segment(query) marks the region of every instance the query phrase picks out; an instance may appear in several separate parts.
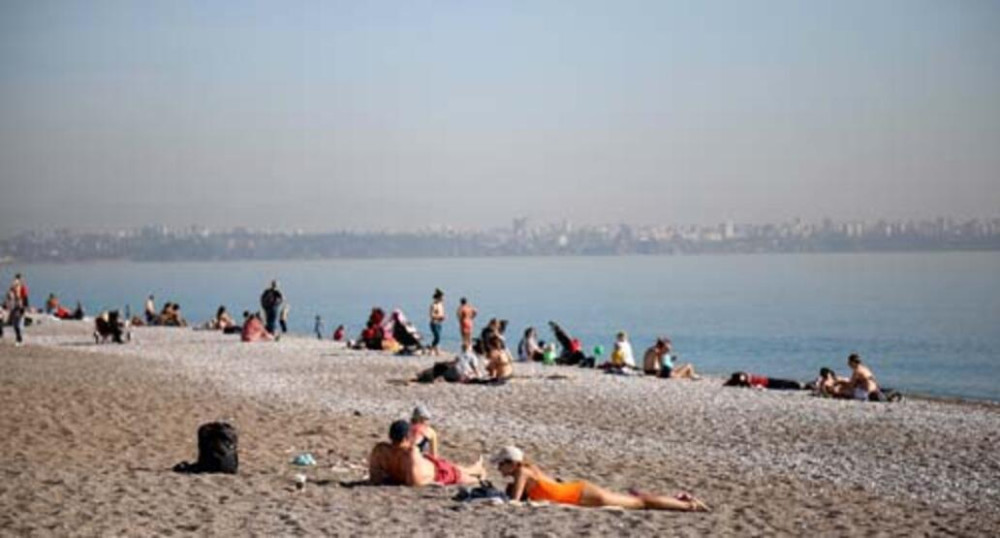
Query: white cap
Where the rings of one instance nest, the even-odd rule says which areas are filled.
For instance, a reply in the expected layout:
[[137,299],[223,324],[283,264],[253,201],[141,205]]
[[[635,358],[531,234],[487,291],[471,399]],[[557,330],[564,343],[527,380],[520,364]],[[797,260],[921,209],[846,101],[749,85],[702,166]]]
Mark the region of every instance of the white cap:
[[491,462],[495,464],[506,462],[514,462],[518,463],[523,462],[524,457],[523,451],[514,446],[505,446],[491,458]]

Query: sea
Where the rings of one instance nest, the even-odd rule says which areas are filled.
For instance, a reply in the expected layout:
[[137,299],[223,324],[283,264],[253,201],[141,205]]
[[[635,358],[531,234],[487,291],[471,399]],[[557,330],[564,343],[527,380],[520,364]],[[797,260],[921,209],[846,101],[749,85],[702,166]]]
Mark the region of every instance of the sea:
[[478,309],[477,328],[493,317],[509,320],[508,340],[513,346],[527,327],[536,327],[543,341],[553,339],[547,323],[554,319],[589,350],[599,345],[610,350],[617,332],[626,331],[638,357],[659,336],[669,336],[681,363],[692,362],[698,372],[714,375],[743,371],[804,381],[814,379],[822,366],[847,376],[846,357],[858,352],[883,384],[909,394],[1000,401],[1000,252],[938,252],[928,253],[785,254],[593,257],[529,257],[141,263],[131,262],[7,265],[0,268],[0,278],[9,283],[15,272],[22,272],[31,288],[33,305],[41,306],[50,292],[71,309],[79,300],[89,315],[117,307],[140,315],[145,297],[153,293],[158,307],[168,300],[179,304],[185,317],[195,325],[211,318],[219,305],[225,305],[236,318],[245,310],[258,310],[260,292],[276,278],[290,307],[290,331],[311,336],[319,314],[326,339],[340,323],[355,338],[373,306],[402,309],[428,340],[428,310],[435,287],[444,290],[448,314],[443,347],[457,351],[459,338],[454,312],[463,296]]

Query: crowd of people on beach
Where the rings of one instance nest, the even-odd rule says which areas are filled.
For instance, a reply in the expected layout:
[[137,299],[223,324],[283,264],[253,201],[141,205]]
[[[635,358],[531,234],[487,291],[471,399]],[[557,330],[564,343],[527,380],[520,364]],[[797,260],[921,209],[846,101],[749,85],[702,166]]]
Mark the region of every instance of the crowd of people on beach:
[[[628,334],[624,330],[617,333],[610,353],[604,358],[604,347],[596,344],[588,355],[582,343],[555,321],[548,322],[555,342],[542,342],[535,327],[526,327],[513,355],[506,340],[507,320],[492,317],[476,337],[474,333],[478,310],[463,296],[455,313],[461,340],[461,350],[450,360],[438,361],[416,373],[412,381],[424,383],[445,382],[501,386],[512,380],[516,361],[602,369],[609,374],[685,380],[701,380],[691,363],[680,364],[669,337],[659,336],[643,353],[641,364],[637,362]],[[483,460],[460,466],[441,456],[440,436],[430,424],[431,416],[425,406],[415,408],[410,421],[394,421],[389,428],[389,441],[376,444],[369,457],[369,485],[484,485],[488,470]],[[612,506],[621,508],[698,511],[709,510],[703,502],[684,492],[673,497],[633,491],[626,493],[613,492],[585,480],[565,482],[553,478],[515,446],[505,446],[491,460],[501,475],[511,480],[504,492],[495,494],[513,500],[543,501],[580,506]],[[357,340],[345,340],[345,325],[338,325],[331,338],[351,348],[390,351],[405,355],[424,354],[438,358],[442,353],[440,345],[446,316],[443,290],[435,288],[428,314],[431,342],[425,346],[418,331],[401,310],[395,308],[388,317],[382,308],[374,306]],[[898,401],[899,393],[880,386],[870,368],[853,352],[848,358],[850,377],[838,377],[832,369],[824,367],[815,381],[808,383],[737,371],[725,382],[725,386],[780,390],[812,390],[816,395],[834,398],[877,401]],[[196,328],[240,335],[242,342],[275,341],[287,330],[289,308],[275,279],[260,296],[261,311],[244,311],[242,323],[237,324],[223,304],[219,306],[214,317]],[[95,340],[123,343],[130,338],[129,328],[134,325],[188,327],[177,302],[166,302],[158,311],[152,294],[145,300],[144,317],[121,318],[118,311],[105,311],[96,316]],[[14,327],[17,346],[23,342],[24,317],[29,308],[29,290],[23,276],[17,273],[0,305],[0,338],[5,324]],[[61,306],[55,294],[49,295],[44,312],[60,319],[83,319],[81,304],[71,313]],[[322,320],[317,314],[315,322],[315,337],[324,339]]]
[[[603,345],[595,345],[587,354],[581,341],[554,320],[548,323],[555,342],[542,342],[535,327],[527,326],[513,354],[506,341],[507,320],[491,317],[477,337],[474,333],[478,310],[466,297],[461,297],[455,315],[460,337],[460,350],[450,359],[436,362],[416,373],[414,381],[429,383],[439,380],[454,383],[504,385],[513,377],[516,362],[538,362],[543,364],[598,368],[610,374],[684,380],[701,380],[692,363],[679,363],[670,337],[660,336],[644,351],[640,365],[637,361],[627,331],[618,331],[607,358]],[[441,341],[447,317],[443,290],[435,288],[427,316],[432,341],[425,345],[420,333],[400,309],[394,309],[388,316],[382,307],[374,306],[358,337],[353,340],[346,339],[346,325],[338,324],[330,338],[351,348],[394,352],[403,355],[442,356]],[[857,354],[851,354],[848,360],[851,376],[841,377],[828,367],[821,368],[818,379],[807,383],[746,372],[734,372],[724,386],[779,390],[809,390],[822,397],[878,401],[897,401],[902,398],[897,391],[880,387],[873,373]],[[236,322],[224,304],[219,306],[214,317],[194,328],[239,335],[243,342],[277,341],[288,329],[289,307],[276,279],[259,296],[260,311],[243,311],[241,324]],[[154,294],[145,299],[143,317],[122,315],[117,311],[103,311],[95,317],[95,340],[125,342],[132,326],[189,327],[178,303],[169,301],[157,310]],[[16,345],[23,343],[25,320],[30,310],[28,284],[19,272],[9,286],[0,307],[0,338],[5,324],[14,328]],[[84,319],[85,313],[79,301],[72,312],[68,311],[53,292],[45,302],[44,313],[60,319]],[[318,339],[325,339],[322,317],[316,314],[314,332]]]

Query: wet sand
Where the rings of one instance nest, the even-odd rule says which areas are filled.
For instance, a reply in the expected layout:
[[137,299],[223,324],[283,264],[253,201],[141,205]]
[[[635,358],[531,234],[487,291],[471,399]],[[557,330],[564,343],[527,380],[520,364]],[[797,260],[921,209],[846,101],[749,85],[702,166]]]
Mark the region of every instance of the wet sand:
[[[138,328],[130,345],[94,345],[88,323],[50,322],[28,329],[28,345],[15,349],[9,336],[0,343],[0,472],[0,534],[11,535],[526,535],[617,534],[664,535],[996,535],[1000,527],[1000,406],[909,399],[897,405],[821,400],[804,394],[723,388],[719,379],[686,382],[613,376],[590,370],[517,364],[517,379],[505,387],[401,384],[433,359],[426,357],[402,357],[346,350],[333,343],[290,337],[275,343],[241,344],[237,337],[182,329]],[[364,479],[366,454],[394,419],[405,417],[416,403],[425,403],[434,414],[444,456],[463,463],[513,442],[551,473],[567,479],[584,478],[612,488],[695,493],[715,509],[712,513],[634,512],[566,507],[469,504],[450,501],[457,488],[341,487],[340,482]],[[226,417],[240,429],[240,474],[188,476],[169,471],[175,463],[196,458],[195,431],[201,423]],[[302,450],[311,452],[320,464],[306,469],[288,462]],[[292,478],[301,471],[310,477],[305,489],[297,492]]]

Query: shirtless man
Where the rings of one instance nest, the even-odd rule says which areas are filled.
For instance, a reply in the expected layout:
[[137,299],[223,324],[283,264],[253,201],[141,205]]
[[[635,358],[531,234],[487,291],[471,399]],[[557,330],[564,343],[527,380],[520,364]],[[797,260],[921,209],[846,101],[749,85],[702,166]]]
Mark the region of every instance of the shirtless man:
[[848,358],[848,366],[852,369],[852,374],[848,384],[854,399],[863,400],[876,400],[880,399],[880,391],[874,375],[868,367],[863,364],[858,354],[852,353]]
[[417,487],[433,484],[444,485],[475,485],[487,476],[482,457],[472,466],[458,466],[444,459],[422,454],[410,437],[410,424],[404,420],[398,420],[390,426],[389,435],[391,443],[381,442],[374,447],[369,458],[369,482],[373,485],[402,485]]
[[466,298],[462,297],[460,300],[460,306],[457,311],[456,315],[460,328],[463,349],[471,347],[474,322],[473,321],[477,314],[477,310],[469,304]]

